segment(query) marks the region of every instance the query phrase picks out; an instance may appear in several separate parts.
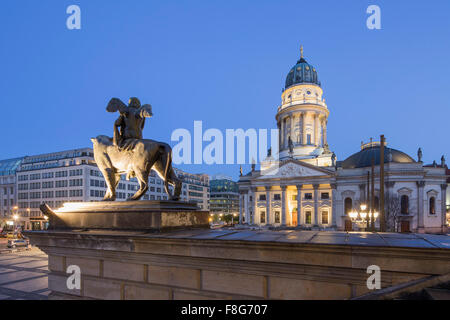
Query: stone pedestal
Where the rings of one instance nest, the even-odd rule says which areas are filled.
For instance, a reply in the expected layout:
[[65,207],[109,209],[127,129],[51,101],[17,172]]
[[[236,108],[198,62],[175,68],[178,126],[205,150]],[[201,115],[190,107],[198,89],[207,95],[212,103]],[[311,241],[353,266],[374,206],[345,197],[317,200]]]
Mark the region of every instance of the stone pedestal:
[[49,218],[50,230],[84,229],[95,230],[103,230],[107,229],[111,230],[156,231],[165,231],[183,228],[209,228],[209,212],[200,211],[195,203],[172,201],[138,201],[136,202],[103,202],[67,203],[60,209],[53,211],[47,206],[43,205],[41,209]]

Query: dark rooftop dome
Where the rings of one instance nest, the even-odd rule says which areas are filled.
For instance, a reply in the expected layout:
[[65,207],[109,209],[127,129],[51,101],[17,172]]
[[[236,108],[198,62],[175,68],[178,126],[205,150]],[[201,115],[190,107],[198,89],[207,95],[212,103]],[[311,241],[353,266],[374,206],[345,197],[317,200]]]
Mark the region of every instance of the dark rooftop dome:
[[[357,168],[370,167],[372,158],[374,158],[374,164],[379,166],[380,162],[380,142],[372,142],[362,146],[362,150],[352,155],[346,159],[342,163],[342,168],[347,169]],[[415,163],[414,159],[405,153],[395,149],[391,148],[385,147],[384,154],[384,163],[394,162],[397,163]]]
[[291,69],[286,78],[285,87],[286,89],[292,85],[301,84],[314,84],[320,86],[322,85],[318,79],[317,72],[315,68],[306,61],[303,57],[303,48],[301,48],[301,58],[297,62]]

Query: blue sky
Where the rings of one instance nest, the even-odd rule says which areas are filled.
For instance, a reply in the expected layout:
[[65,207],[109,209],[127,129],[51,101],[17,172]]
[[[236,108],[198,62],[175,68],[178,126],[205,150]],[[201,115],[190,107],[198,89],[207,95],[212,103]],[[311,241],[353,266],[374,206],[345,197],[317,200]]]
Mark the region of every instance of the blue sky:
[[[107,113],[104,108],[111,96],[125,100],[134,95],[153,106],[154,117],[145,125],[144,137],[169,142],[172,131],[178,128],[193,130],[194,120],[202,120],[204,128],[276,128],[275,116],[286,74],[299,58],[299,45],[304,44],[305,59],[317,69],[330,112],[328,124],[328,138],[330,147],[341,161],[358,150],[361,142],[384,133],[390,146],[401,150],[415,157],[418,146],[423,148],[425,162],[438,161],[443,153],[450,160],[448,133],[450,89],[450,18],[450,2],[446,0],[436,1],[333,1],[158,1],[138,0],[130,1],[2,0],[0,6],[0,30],[1,52],[0,104],[3,114],[0,159],[91,146],[90,137],[102,134],[111,135],[116,115]],[[182,169],[192,172],[225,173],[237,178],[239,165],[180,165]],[[380,5],[382,30],[366,29],[366,8],[371,4]],[[80,5],[82,30],[66,29],[66,8],[72,4]]]

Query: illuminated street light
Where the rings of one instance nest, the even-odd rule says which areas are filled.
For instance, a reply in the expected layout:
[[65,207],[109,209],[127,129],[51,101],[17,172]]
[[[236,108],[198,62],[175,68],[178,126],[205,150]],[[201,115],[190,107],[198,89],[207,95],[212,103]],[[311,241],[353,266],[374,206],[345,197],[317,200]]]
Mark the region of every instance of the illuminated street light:
[[358,215],[359,214],[355,211],[351,211],[350,213],[349,211],[349,216],[352,220],[356,220],[356,219]]
[[360,207],[361,211],[359,212],[355,210],[350,211],[348,214],[352,222],[364,224],[365,226],[366,231],[368,230],[369,226],[369,220],[372,216],[374,221],[377,220],[379,213],[377,212],[366,211],[367,207],[367,205],[365,204],[361,204]]

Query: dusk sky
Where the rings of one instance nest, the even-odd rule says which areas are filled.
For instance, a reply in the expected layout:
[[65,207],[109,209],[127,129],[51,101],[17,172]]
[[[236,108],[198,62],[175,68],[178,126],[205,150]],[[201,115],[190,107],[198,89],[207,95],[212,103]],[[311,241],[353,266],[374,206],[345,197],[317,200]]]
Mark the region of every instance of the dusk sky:
[[[275,116],[287,73],[300,57],[300,43],[304,46],[305,59],[317,69],[330,113],[328,121],[328,143],[340,161],[360,150],[360,143],[384,133],[390,146],[407,153],[417,160],[417,147],[422,147],[425,162],[439,161],[443,154],[450,161],[449,121],[450,81],[450,0],[422,1],[322,1],[219,1],[69,0],[3,0],[0,5],[1,75],[0,82],[0,103],[3,113],[0,159],[92,146],[89,138],[102,134],[111,135],[117,114],[107,113],[105,108],[110,98],[117,97],[126,102],[130,96],[139,97],[142,103],[152,103],[154,117],[145,123],[144,137],[169,142],[174,129],[183,128],[193,132],[194,120],[202,120],[204,129],[276,128]],[[226,174],[238,178],[239,165],[175,165],[191,173]],[[68,30],[66,26],[66,8],[73,3],[81,7],[81,30]],[[366,27],[367,7],[373,3],[381,8],[381,30],[370,30]]]

